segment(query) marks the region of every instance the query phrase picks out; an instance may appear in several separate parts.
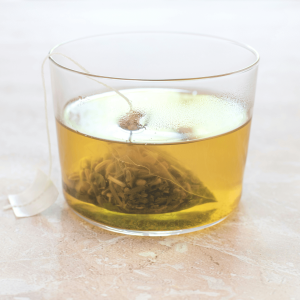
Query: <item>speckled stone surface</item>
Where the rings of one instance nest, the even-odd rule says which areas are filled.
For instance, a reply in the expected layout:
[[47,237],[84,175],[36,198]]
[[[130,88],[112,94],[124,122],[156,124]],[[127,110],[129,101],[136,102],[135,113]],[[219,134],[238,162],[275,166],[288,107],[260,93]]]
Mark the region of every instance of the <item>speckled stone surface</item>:
[[0,1],[0,206],[7,204],[6,194],[20,192],[32,182],[37,166],[47,171],[47,150],[40,69],[42,60],[52,46],[64,40],[98,33],[139,29],[150,30],[158,29],[199,32],[222,36],[248,43],[258,50],[262,57],[259,73],[256,102],[242,200],[238,208],[227,220],[216,226],[199,232],[174,237],[158,238],[125,236],[105,231],[90,225],[80,219],[69,210],[61,194],[60,175],[53,114],[50,109],[54,164],[52,179],[60,189],[60,196],[52,207],[35,217],[16,219],[12,211],[0,211],[0,299],[26,300],[57,299],[75,300],[84,299],[129,299],[142,300],[159,299],[248,300],[252,299],[293,300],[300,299],[300,70],[300,44],[299,39],[300,17],[300,1],[294,1],[149,1],[113,1],[92,2],[54,1]]

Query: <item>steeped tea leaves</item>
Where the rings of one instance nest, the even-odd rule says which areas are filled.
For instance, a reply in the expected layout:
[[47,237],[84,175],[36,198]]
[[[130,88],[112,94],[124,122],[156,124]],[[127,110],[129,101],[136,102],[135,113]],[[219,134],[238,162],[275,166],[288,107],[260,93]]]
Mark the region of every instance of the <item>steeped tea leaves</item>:
[[[165,153],[150,146],[142,145],[135,145],[117,144],[111,143],[107,151],[99,164],[91,164],[95,159],[87,157],[80,160],[79,165],[79,171],[75,171],[68,176],[69,181],[77,181],[75,188],[70,184],[69,189],[72,196],[81,200],[86,201],[86,194],[89,198],[89,202],[96,199],[95,204],[104,207],[106,203],[110,203],[110,210],[117,211],[133,214],[155,214],[168,213],[190,208],[194,206],[212,202],[216,202],[215,197],[191,171],[180,165],[178,161]],[[80,172],[84,175],[82,177],[78,176]]]

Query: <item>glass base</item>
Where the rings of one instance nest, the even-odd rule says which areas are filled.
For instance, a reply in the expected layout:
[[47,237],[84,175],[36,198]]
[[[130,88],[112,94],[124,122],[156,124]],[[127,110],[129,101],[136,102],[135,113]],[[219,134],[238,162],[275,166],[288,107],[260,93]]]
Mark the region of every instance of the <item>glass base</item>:
[[178,235],[182,234],[189,233],[207,228],[215,225],[221,222],[227,218],[228,216],[225,217],[215,222],[205,225],[197,227],[186,229],[179,230],[161,231],[146,231],[130,230],[113,227],[107,226],[103,224],[94,221],[90,219],[83,216],[79,213],[69,206],[72,211],[78,216],[89,223],[93,225],[101,228],[110,231],[123,234],[135,236],[167,236]]

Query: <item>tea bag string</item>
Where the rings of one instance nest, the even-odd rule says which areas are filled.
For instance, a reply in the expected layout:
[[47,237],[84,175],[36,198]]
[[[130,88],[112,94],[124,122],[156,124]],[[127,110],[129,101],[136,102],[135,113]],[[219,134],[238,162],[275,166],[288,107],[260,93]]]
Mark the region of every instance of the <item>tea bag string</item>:
[[[64,54],[57,52],[49,54],[45,57],[45,58],[42,64],[41,71],[42,80],[43,84],[44,100],[45,107],[45,111],[46,127],[48,144],[49,158],[49,169],[48,174],[49,178],[51,176],[52,168],[52,157],[51,144],[49,127],[48,122],[48,117],[47,98],[45,80],[44,72],[44,68],[45,64],[48,59],[49,58],[54,55],[60,55],[70,60],[71,61],[81,69],[88,74],[91,74],[87,69],[82,66],[77,62],[71,58]],[[130,108],[130,111],[132,111],[132,104],[130,100],[123,94],[118,90],[100,81],[90,77],[90,76],[86,75],[86,77],[106,87],[115,92],[127,102]]]
[[[48,146],[49,160],[49,164],[48,177],[50,180],[52,168],[52,157],[51,144],[49,126],[47,102],[47,98],[45,82],[44,69],[44,67],[45,63],[50,56],[52,54],[48,54],[43,61],[41,68],[41,74],[43,87],[44,99],[44,103],[46,127],[47,137]],[[34,202],[39,199],[38,196],[37,198],[31,199],[31,200],[21,204],[9,204],[4,206],[3,209],[4,210],[12,209],[13,207],[17,208],[18,207],[24,207],[30,205]],[[28,188],[30,189],[32,186]]]
[[[45,118],[46,124],[46,129],[48,146],[49,162],[48,178],[50,179],[52,170],[52,157],[51,144],[49,126],[48,114],[47,101],[46,87],[45,83],[44,68],[45,63],[47,60],[51,55],[52,54],[48,54],[44,59],[41,68],[41,74],[43,87],[44,99]],[[39,198],[35,198],[25,203],[19,204],[20,205],[14,204],[15,205],[9,204],[4,206],[3,209],[4,210],[12,209],[14,207],[22,207],[30,205],[38,199]]]

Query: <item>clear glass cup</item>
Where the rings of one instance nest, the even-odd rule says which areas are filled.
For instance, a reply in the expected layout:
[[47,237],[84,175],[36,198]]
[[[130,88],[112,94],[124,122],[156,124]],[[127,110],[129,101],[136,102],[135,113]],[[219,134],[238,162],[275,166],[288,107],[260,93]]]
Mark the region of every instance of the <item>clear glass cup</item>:
[[225,219],[237,206],[241,196],[244,169],[247,153],[259,58],[257,52],[249,46],[229,40],[206,35],[166,32],[137,32],[94,36],[75,40],[58,45],[51,50],[50,62],[53,97],[57,127],[64,197],[76,215],[95,225],[112,231],[134,235],[164,236],[190,232],[211,226]]

